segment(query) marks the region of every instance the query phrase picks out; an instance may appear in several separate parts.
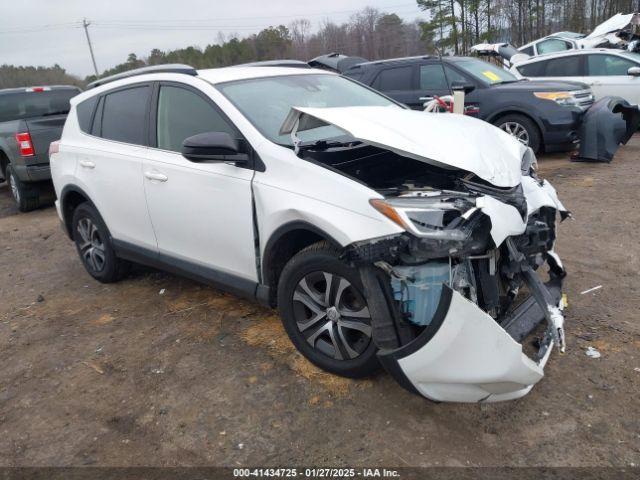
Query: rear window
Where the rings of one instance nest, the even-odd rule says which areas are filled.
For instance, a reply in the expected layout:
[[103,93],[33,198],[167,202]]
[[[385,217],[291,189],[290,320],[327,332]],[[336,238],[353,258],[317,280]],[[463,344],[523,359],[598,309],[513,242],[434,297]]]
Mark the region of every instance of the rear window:
[[581,57],[576,55],[577,56],[568,56],[552,59],[546,61],[545,76],[548,77],[572,77],[583,76],[582,67],[582,62]]
[[28,91],[21,92],[0,94],[0,122],[52,115],[68,113],[70,108],[69,100],[81,91],[72,89],[58,90],[27,92]]
[[94,96],[82,102],[77,105],[76,110],[78,120],[81,131],[86,133],[90,133],[93,112],[97,103],[99,96]]
[[520,74],[526,77],[539,77],[544,76],[545,70],[545,62],[535,62],[516,67]]
[[385,92],[390,91],[404,91],[413,90],[412,74],[413,70],[413,66],[401,67],[389,68],[381,71],[378,75],[373,85],[377,90]]
[[147,109],[150,93],[150,87],[146,85],[117,91],[105,95],[102,114],[101,137],[112,140],[133,144],[141,145],[145,144],[145,130]]

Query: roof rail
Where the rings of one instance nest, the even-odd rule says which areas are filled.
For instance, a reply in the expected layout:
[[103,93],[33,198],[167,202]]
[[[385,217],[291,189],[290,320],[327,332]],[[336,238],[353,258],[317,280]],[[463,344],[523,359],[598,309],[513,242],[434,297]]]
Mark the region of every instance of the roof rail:
[[302,68],[311,68],[307,63],[299,60],[289,59],[282,59],[278,60],[273,60],[259,61],[240,64],[234,65],[234,67],[279,67]]
[[87,85],[87,89],[93,88],[118,80],[140,75],[154,73],[180,73],[194,76],[198,75],[196,69],[188,65],[182,64],[166,64],[164,65],[157,65],[144,67],[131,70],[95,80]]

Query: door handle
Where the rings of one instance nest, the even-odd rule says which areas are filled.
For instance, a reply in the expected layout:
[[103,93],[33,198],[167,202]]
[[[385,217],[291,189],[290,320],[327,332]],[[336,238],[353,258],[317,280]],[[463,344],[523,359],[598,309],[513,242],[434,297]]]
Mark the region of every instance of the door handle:
[[95,167],[95,163],[91,161],[87,160],[80,160],[80,162],[79,162],[82,167],[90,169],[94,169]]
[[426,96],[424,97],[419,97],[418,100],[421,101],[431,101],[435,98],[431,96]]
[[153,172],[145,172],[144,174],[147,179],[161,182],[165,182],[169,179],[168,178],[167,176],[161,173]]

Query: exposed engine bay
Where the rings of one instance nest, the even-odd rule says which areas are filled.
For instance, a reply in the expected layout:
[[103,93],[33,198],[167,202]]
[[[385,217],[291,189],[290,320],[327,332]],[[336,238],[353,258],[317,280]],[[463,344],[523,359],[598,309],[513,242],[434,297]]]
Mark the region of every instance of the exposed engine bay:
[[[436,400],[464,397],[471,401],[498,401],[524,395],[542,375],[542,368],[554,343],[564,352],[564,334],[561,286],[566,273],[554,250],[557,216],[563,219],[569,215],[548,183],[536,177],[534,154],[526,152],[522,162],[523,182],[515,187],[496,187],[471,172],[441,167],[412,159],[384,149],[359,142],[300,145],[299,156],[365,184],[382,195],[385,200],[371,200],[372,206],[405,229],[401,234],[354,243],[345,250],[345,259],[360,269],[372,320],[373,338],[380,350],[379,359],[405,388]],[[462,324],[479,322],[498,336],[512,356],[523,349],[519,343],[534,332],[535,351],[516,368],[496,361],[496,370],[530,369],[519,376],[498,379],[497,373],[480,372],[483,386],[434,382],[431,373],[424,375],[424,368],[437,370],[444,367],[442,358],[427,366],[410,373],[412,358],[424,351],[441,332],[448,316],[457,309],[470,311],[457,320],[468,335],[472,328]],[[482,338],[477,332],[463,342],[470,365],[486,359],[473,358],[473,348],[465,342],[495,342],[495,338]],[[548,280],[544,284],[538,273],[547,264]],[[498,226],[499,222],[514,223],[505,228]],[[546,320],[546,328],[539,327]]]

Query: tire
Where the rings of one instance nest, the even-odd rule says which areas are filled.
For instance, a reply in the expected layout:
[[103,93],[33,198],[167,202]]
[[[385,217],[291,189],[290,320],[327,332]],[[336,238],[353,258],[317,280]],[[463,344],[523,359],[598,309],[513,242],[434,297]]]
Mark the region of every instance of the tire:
[[15,173],[11,165],[8,165],[5,172],[8,185],[9,185],[11,194],[18,208],[22,212],[27,212],[35,209],[40,206],[39,197],[39,189],[38,185],[26,183],[20,180]]
[[[507,114],[494,120],[493,124],[504,131],[511,134],[524,144],[532,148],[537,155],[541,150],[541,136],[539,128],[532,119],[524,115],[518,114]],[[522,140],[526,137],[526,142]]]
[[[359,272],[339,259],[339,251],[325,242],[319,242],[304,249],[294,256],[285,266],[280,277],[278,287],[278,308],[285,329],[293,344],[303,356],[322,369],[335,374],[352,378],[358,378],[370,375],[381,368],[376,355],[377,349],[371,337],[371,324]],[[327,285],[329,285],[329,294],[327,297]]]
[[91,276],[102,283],[111,283],[119,280],[128,272],[129,263],[117,257],[113,248],[110,234],[103,220],[95,208],[90,203],[86,202],[79,205],[74,211],[72,219],[72,227],[73,239],[84,267]]

